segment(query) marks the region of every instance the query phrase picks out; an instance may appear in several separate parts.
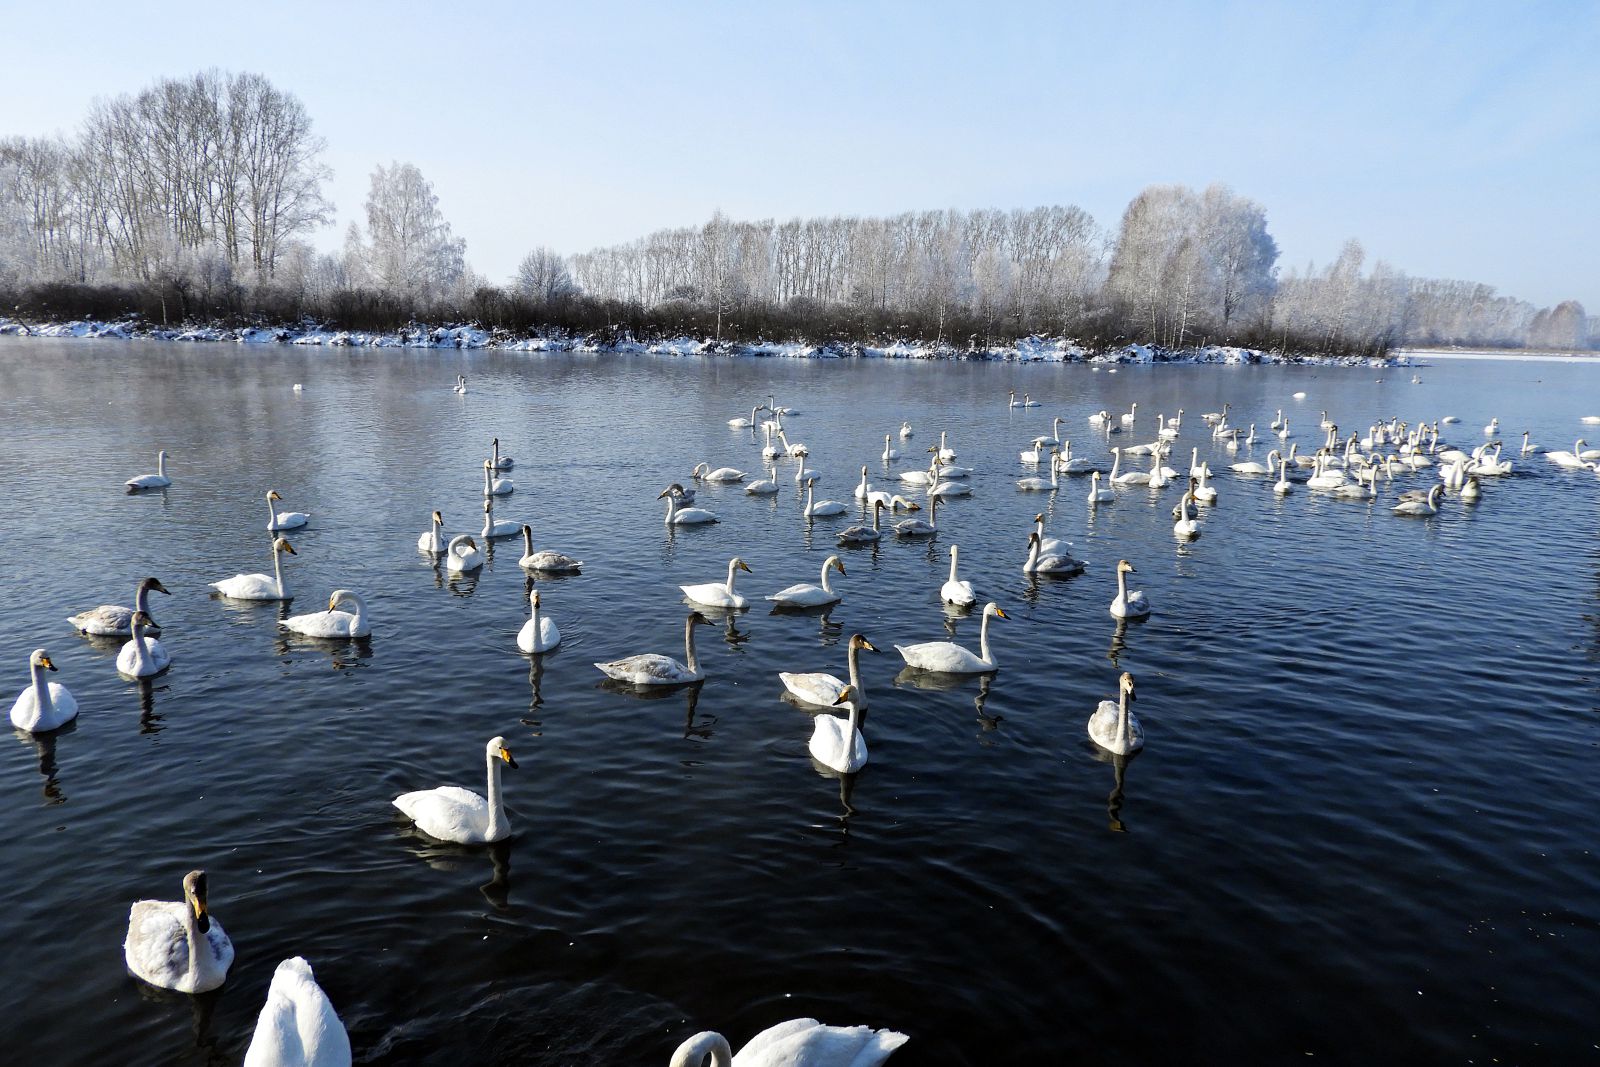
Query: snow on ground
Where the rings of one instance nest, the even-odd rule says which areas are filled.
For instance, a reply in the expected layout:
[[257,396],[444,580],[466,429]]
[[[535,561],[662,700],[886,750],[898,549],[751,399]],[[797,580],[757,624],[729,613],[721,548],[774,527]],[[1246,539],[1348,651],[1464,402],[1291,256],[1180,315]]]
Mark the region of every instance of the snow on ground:
[[1149,365],[1158,363],[1221,364],[1295,363],[1376,367],[1413,365],[1410,355],[1401,354],[1388,358],[1364,357],[1286,356],[1266,351],[1223,346],[1177,349],[1132,344],[1104,351],[1091,350],[1070,339],[1029,336],[1004,345],[972,350],[923,342],[897,341],[872,345],[844,342],[817,345],[805,342],[728,342],[687,336],[643,342],[626,335],[608,340],[556,332],[525,337],[490,332],[473,325],[417,326],[394,332],[363,332],[325,329],[317,326],[228,328],[219,326],[153,327],[135,321],[28,324],[0,315],[0,335],[121,339],[148,338],[198,342],[230,342],[255,345],[288,344],[331,347],[479,349],[486,348],[534,353],[558,351],[684,357],[967,359],[1002,361]]

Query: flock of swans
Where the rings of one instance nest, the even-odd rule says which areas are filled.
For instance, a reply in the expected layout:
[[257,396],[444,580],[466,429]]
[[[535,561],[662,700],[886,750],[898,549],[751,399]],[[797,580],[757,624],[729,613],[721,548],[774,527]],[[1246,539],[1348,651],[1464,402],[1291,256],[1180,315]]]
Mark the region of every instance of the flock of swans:
[[[1233,425],[1228,404],[1201,419],[1211,440],[1231,454],[1276,439],[1265,458],[1229,463],[1233,491],[1246,492],[1258,478],[1281,498],[1301,487],[1349,499],[1374,500],[1398,479],[1435,471],[1437,484],[1403,492],[1391,508],[1399,516],[1437,516],[1447,493],[1469,503],[1479,497],[1483,480],[1512,473],[1497,418],[1483,428],[1487,442],[1465,451],[1442,441],[1440,427],[1458,420],[1408,423],[1391,417],[1344,436],[1323,411],[1316,448],[1302,455],[1282,410],[1263,433]],[[770,397],[727,425],[765,438],[760,453],[769,477],[754,479],[737,468],[695,464],[689,482],[743,488],[758,498],[779,492],[777,461],[794,460],[801,517],[806,523],[849,515],[854,507],[872,517],[836,532],[840,547],[936,538],[940,501],[972,495],[972,468],[961,466],[947,431],[927,449],[928,463],[899,470],[894,489],[875,486],[865,465],[851,503],[816,498],[818,475],[805,464],[811,449],[790,439],[782,419],[799,413]],[[1058,494],[1066,478],[1088,476],[1090,509],[1133,495],[1149,501],[1167,485],[1184,486],[1173,512],[1173,534],[1181,543],[1196,538],[1220,492],[1196,445],[1183,472],[1167,465],[1184,428],[1184,412],[1157,418],[1144,443],[1112,446],[1112,438],[1147,428],[1134,403],[1126,413],[1099,412],[1089,418],[1090,432],[1107,447],[1103,455],[1075,455],[1058,419],[1017,454],[1022,466],[1047,469],[1016,481],[1017,492]],[[182,878],[183,901],[138,901],[131,906],[123,954],[129,971],[149,984],[190,994],[222,985],[234,956],[232,943],[208,909],[206,872],[195,869]],[[674,1067],[790,1065],[871,1067],[908,1040],[902,1033],[798,1019],[757,1034],[736,1056],[723,1036],[706,1031],[682,1043],[670,1059]],[[344,1028],[305,960],[295,956],[278,965],[245,1062],[247,1067],[350,1064],[352,1051]],[[859,632],[848,640],[845,678],[822,672],[781,672],[777,678],[793,699],[815,710],[808,750],[819,766],[852,775],[869,761],[863,721],[870,705],[859,664],[861,653],[879,650]],[[442,560],[450,575],[470,574],[484,567],[486,542],[521,535],[525,546],[518,564],[532,574],[577,574],[584,563],[552,549],[535,550],[530,525],[494,519],[494,505],[516,492],[497,437],[482,465],[484,525],[480,534],[448,534],[440,510],[417,539],[417,551]],[[503,841],[511,832],[502,794],[502,772],[518,766],[503,736],[485,745],[486,793],[450,786],[401,793],[392,804],[428,836],[467,845]],[[137,679],[159,674],[173,664],[151,612],[150,593],[170,593],[157,578],[144,578],[135,589],[133,607],[105,603],[66,620],[78,633],[129,638],[115,657],[118,673]],[[310,514],[277,510],[283,496],[267,492],[272,573],[242,573],[210,583],[217,596],[239,600],[290,601],[281,557],[297,553],[283,533],[308,526]],[[946,674],[987,674],[998,670],[989,625],[1009,615],[993,600],[983,602],[977,652],[948,639],[893,646],[909,669]],[[684,658],[649,652],[593,664],[613,681],[640,687],[696,685],[707,677],[695,654],[694,629],[708,620],[692,609],[684,622]],[[45,648],[29,656],[30,684],[16,698],[10,717],[15,728],[38,733],[59,729],[79,713],[69,688],[44,676],[58,671]],[[1087,717],[1086,736],[1105,751],[1125,757],[1145,745],[1145,731],[1131,707],[1137,697],[1133,674],[1121,673],[1116,698],[1103,701]],[[284,618],[280,627],[308,637],[341,640],[365,638],[373,631],[361,596],[338,588],[321,611]],[[1042,511],[1028,532],[1024,574],[1074,576],[1087,569],[1067,541],[1048,536]],[[845,595],[830,579],[847,577],[845,559],[832,553],[823,560],[817,582],[796,582],[765,596],[780,607],[815,608],[839,603]],[[679,587],[690,608],[747,610],[752,599],[736,585],[751,566],[735,555],[723,579]],[[534,588],[516,644],[522,652],[539,655],[560,645],[561,632]],[[720,521],[680,482],[660,491],[668,527],[702,526]],[[1123,558],[1114,567],[1116,590],[1107,611],[1118,620],[1148,616],[1153,608],[1145,592],[1127,587],[1135,566]],[[937,590],[942,605],[976,609],[981,599],[971,580],[960,577],[960,547],[950,544],[948,577]],[[1585,451],[1580,438],[1571,450],[1543,453],[1557,467],[1600,472],[1600,450]],[[881,463],[888,470],[912,449],[913,427],[905,422],[885,435]],[[125,482],[130,494],[171,486],[164,450],[157,455],[157,471]],[[1124,456],[1149,459],[1149,470],[1123,470]],[[1542,452],[1524,433],[1518,455],[1526,459]],[[1008,409],[1036,409],[1038,402],[1011,394]],[[907,517],[885,527],[884,514]]]

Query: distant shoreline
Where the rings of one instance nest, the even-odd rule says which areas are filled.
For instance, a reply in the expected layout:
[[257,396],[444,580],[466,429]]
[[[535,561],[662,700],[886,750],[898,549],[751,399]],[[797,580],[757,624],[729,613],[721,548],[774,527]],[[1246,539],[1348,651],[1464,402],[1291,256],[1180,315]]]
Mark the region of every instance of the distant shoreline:
[[1162,364],[1363,366],[1384,368],[1413,365],[1410,356],[1400,352],[1384,357],[1290,354],[1229,346],[1169,349],[1135,343],[1097,352],[1068,339],[1029,337],[979,350],[915,341],[894,341],[877,344],[788,342],[733,342],[683,336],[649,341],[626,337],[609,341],[557,332],[520,337],[473,326],[421,326],[390,332],[333,330],[311,325],[296,327],[228,327],[223,325],[156,327],[135,320],[28,323],[0,315],[0,336],[132,340],[139,339],[260,345],[285,344],[320,347],[336,347],[524,351],[819,359],[864,358],[1141,365]]
[[1492,360],[1515,360],[1565,362],[1588,362],[1600,359],[1600,352],[1575,352],[1567,350],[1502,349],[1416,348],[1396,349],[1396,355],[1427,359]]

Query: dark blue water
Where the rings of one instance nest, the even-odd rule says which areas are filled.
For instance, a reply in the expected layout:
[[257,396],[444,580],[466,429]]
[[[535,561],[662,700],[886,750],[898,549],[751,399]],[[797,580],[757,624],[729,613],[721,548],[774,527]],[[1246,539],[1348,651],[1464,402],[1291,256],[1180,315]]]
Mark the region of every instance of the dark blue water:
[[[1296,368],[1018,366],[332,350],[0,339],[5,521],[0,533],[0,671],[7,703],[27,683],[27,652],[46,646],[83,707],[75,729],[0,745],[2,1042],[13,1063],[237,1064],[279,959],[307,956],[366,1063],[663,1063],[688,1033],[719,1028],[737,1044],[793,1015],[895,1027],[913,1036],[895,1064],[1282,1061],[1574,1062],[1600,1046],[1600,872],[1594,828],[1600,789],[1600,478],[1535,459],[1429,520],[1400,520],[1379,502],[1345,502],[1224,473],[1227,456],[1197,418],[1230,400],[1241,424],[1287,410],[1305,450],[1323,408],[1349,430],[1382,416],[1463,418],[1446,436],[1471,447],[1492,415],[1549,448],[1568,448],[1600,401],[1600,367],[1546,362],[1442,362],[1421,372]],[[803,412],[787,424],[840,500],[904,418],[917,428],[901,470],[947,430],[976,492],[940,510],[938,541],[845,551],[844,602],[825,615],[719,614],[697,634],[706,684],[649,700],[602,688],[592,662],[650,650],[682,655],[680,584],[721,579],[732,554],[750,562],[740,589],[759,595],[815,576],[845,519],[802,521],[790,461],[777,463],[778,498],[701,487],[720,525],[668,533],[656,495],[700,461],[760,471],[757,443],[724,423],[770,393]],[[1152,438],[1157,413],[1187,412],[1172,467],[1199,445],[1221,494],[1193,544],[1173,541],[1170,512],[1180,489],[1134,491],[1091,515],[1082,478],[1049,497],[1017,492],[1018,452],[1059,413],[1078,454],[1105,455],[1085,418],[1138,401],[1143,419],[1123,443]],[[479,577],[451,580],[414,549],[435,507],[453,531],[481,526],[481,462],[494,435],[516,459],[516,493],[495,514],[532,523],[538,544],[585,559],[582,576],[537,581],[564,644],[535,663],[514,646],[528,607],[520,540],[501,542]],[[210,871],[211,905],[239,953],[224,988],[199,998],[150,992],[125,973],[120,948],[131,901],[175,897],[191,867]],[[287,565],[297,612],[317,610],[338,586],[364,594],[375,623],[370,643],[333,647],[281,637],[278,607],[212,600],[206,582],[269,567],[263,496],[315,515]],[[820,775],[808,756],[809,713],[783,700],[778,670],[842,670],[851,632],[889,651],[865,658],[871,763],[850,782]],[[491,849],[431,844],[389,806],[396,793],[450,782],[483,790],[483,743],[501,733],[522,765],[505,776],[515,838]],[[940,688],[904,678],[891,645],[946,637],[977,645],[977,617],[948,620],[937,599],[954,542],[968,577],[1011,616],[991,629],[999,674]],[[174,591],[152,604],[175,665],[143,686],[116,675],[116,641],[90,643],[62,622],[73,611],[129,598],[146,573]],[[1085,721],[1125,668],[1136,675],[1147,749],[1115,763],[1086,741]],[[1082,577],[1032,582],[1020,570],[1037,510],[1091,562]],[[1132,559],[1155,614],[1121,627],[1108,615],[1118,557]],[[171,490],[128,498],[120,483],[153,467],[156,448],[170,452]],[[1024,413],[1004,406],[1011,387],[1044,402]]]

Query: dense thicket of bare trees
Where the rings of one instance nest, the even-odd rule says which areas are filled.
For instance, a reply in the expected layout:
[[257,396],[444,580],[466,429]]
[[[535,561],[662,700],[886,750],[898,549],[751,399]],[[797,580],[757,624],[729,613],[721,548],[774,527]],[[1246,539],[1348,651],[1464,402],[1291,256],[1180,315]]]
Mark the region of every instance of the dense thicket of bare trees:
[[0,309],[38,317],[141,315],[290,321],[307,317],[352,328],[393,328],[417,319],[473,319],[504,328],[651,333],[690,332],[731,339],[918,340],[976,349],[1039,334],[1075,339],[1092,349],[1139,341],[1173,348],[1221,343],[1310,351],[1378,353],[1402,343],[1578,348],[1600,344],[1600,326],[1573,300],[1542,310],[1478,283],[1412,278],[1381,262],[1368,267],[1360,244],[1351,240],[1332,263],[1282,271],[1264,207],[1223,187],[1150,186],[1133,199],[1113,232],[1070,204],[1021,210],[921,211],[893,216],[734,221],[717,212],[704,226],[671,229],[567,258],[541,246],[526,254],[506,288],[489,285],[472,271],[430,184],[414,164],[399,162],[375,168],[361,219],[349,226],[342,252],[317,253],[308,238],[331,220],[319,139],[301,102],[258,75],[212,70],[97,102],[75,136],[0,139]]

